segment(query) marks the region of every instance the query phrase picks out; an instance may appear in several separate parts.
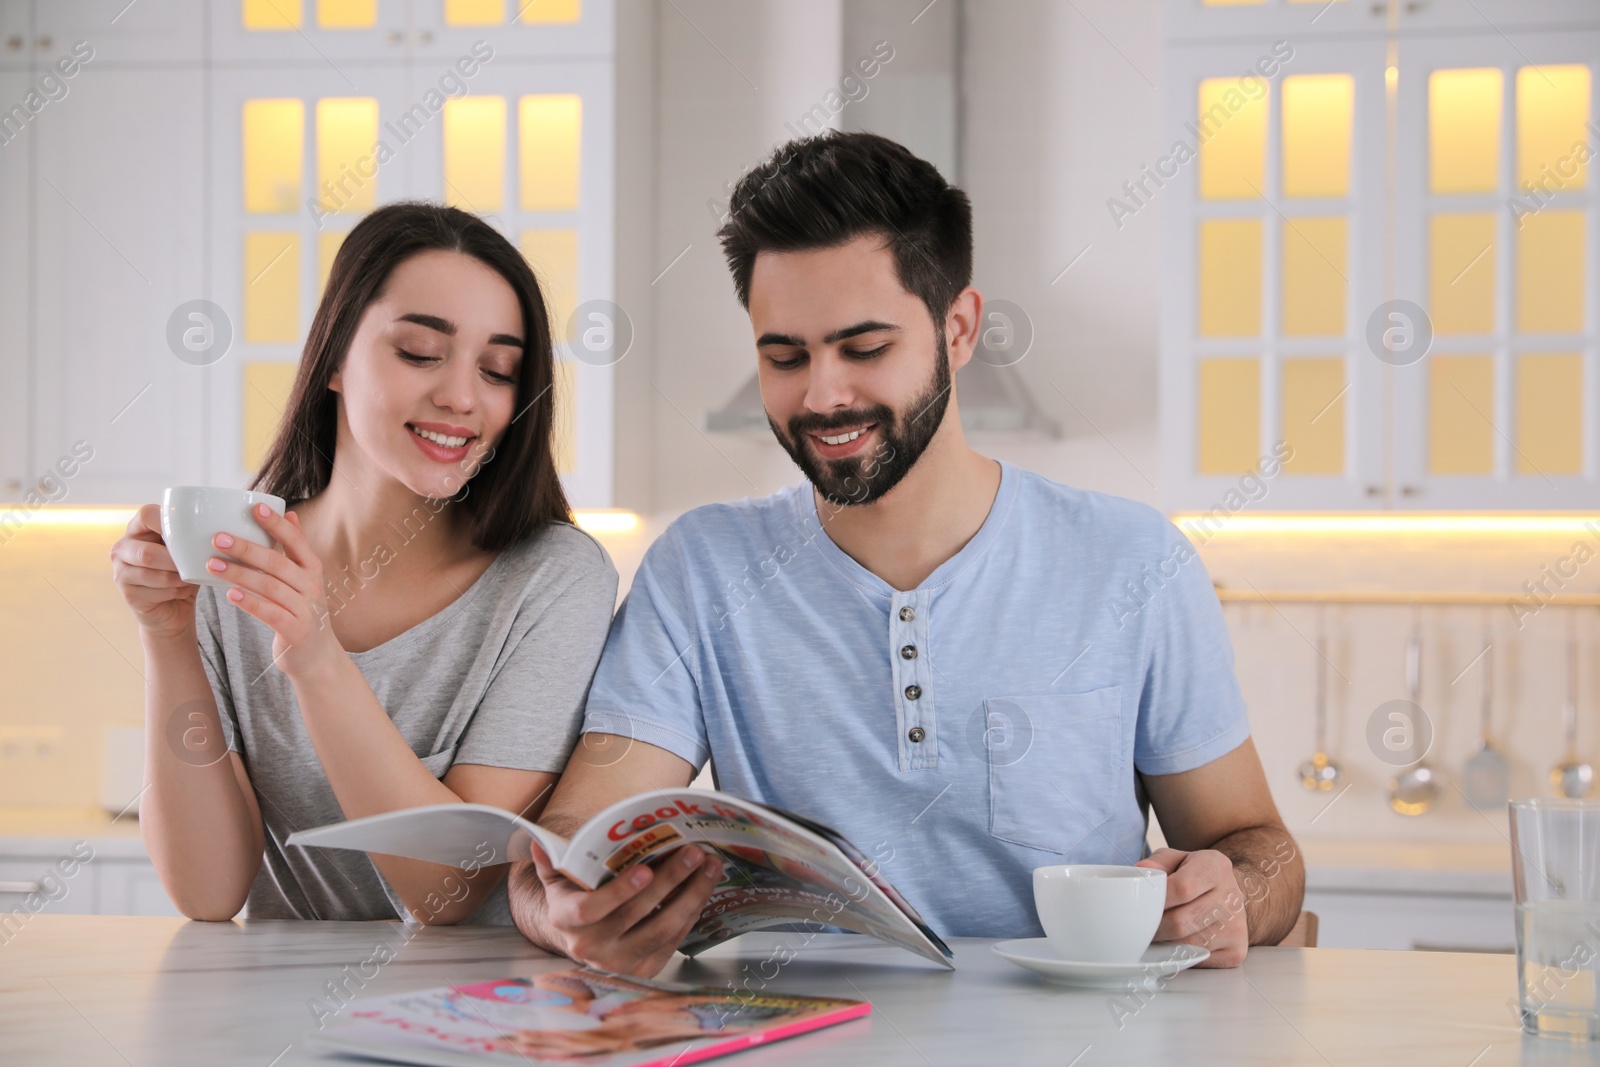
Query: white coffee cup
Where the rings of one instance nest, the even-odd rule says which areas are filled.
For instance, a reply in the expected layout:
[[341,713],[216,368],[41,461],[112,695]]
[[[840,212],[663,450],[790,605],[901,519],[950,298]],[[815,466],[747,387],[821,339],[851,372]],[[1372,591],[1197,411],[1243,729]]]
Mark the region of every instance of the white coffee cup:
[[1067,961],[1116,963],[1137,961],[1150,945],[1164,910],[1166,891],[1166,872],[1155,869],[1115,865],[1061,865],[1036,868],[1033,872],[1035,904],[1038,916],[1052,950]]
[[286,506],[284,499],[271,494],[223,487],[179,486],[166,488],[161,508],[162,536],[183,580],[192,584],[226,586],[235,584],[207,569],[207,561],[214,556],[230,556],[211,543],[219,531],[269,547],[275,542],[252,515],[256,504],[266,503],[281,516]]

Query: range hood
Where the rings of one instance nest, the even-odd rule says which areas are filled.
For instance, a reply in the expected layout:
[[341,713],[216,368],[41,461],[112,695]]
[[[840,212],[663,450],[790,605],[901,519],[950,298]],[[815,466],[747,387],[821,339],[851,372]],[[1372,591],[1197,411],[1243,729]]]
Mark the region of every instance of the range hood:
[[[1037,405],[1015,369],[973,359],[958,372],[956,381],[963,429],[969,433],[1001,434],[1027,438],[1056,439],[1061,436],[1059,425]],[[722,409],[708,413],[705,426],[710,432],[757,433],[764,437],[771,433],[760,394],[757,376],[753,374]]]

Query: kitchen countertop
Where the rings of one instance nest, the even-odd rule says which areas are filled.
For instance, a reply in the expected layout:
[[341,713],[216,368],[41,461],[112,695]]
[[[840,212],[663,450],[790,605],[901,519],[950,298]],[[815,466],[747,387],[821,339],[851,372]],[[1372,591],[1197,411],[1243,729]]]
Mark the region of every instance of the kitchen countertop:
[[[959,969],[952,974],[876,941],[844,935],[752,934],[691,960],[675,958],[662,977],[718,986],[777,970],[773,990],[864,998],[875,1006],[870,1018],[739,1054],[727,1062],[750,1067],[818,1062],[918,1067],[952,1064],[1074,1064],[1142,1063],[1315,1065],[1407,1062],[1416,1067],[1591,1063],[1592,1049],[1522,1035],[1506,1006],[1516,989],[1514,960],[1504,955],[1316,949],[1255,949],[1239,970],[1186,970],[1155,991],[1139,996],[1053,987],[991,953],[985,939],[953,939]],[[179,919],[37,915],[0,946],[0,1034],[8,1067],[124,1063],[132,1067],[244,1065],[259,1067],[350,1061],[321,1057],[304,1043],[316,1026],[312,1006],[341,978],[362,996],[559,968],[567,963],[533,948],[510,927],[409,928],[399,923],[234,922],[193,924]],[[790,963],[764,966],[779,941],[799,951]],[[381,944],[391,947],[393,962],[362,968]]]
[[[1303,840],[1300,844],[1307,863],[1307,891],[1466,895],[1510,897],[1509,843],[1424,844],[1374,840]],[[78,840],[89,840],[100,857],[138,859],[146,858],[136,815],[118,818],[98,808],[69,808],[0,806],[0,858],[67,855]]]

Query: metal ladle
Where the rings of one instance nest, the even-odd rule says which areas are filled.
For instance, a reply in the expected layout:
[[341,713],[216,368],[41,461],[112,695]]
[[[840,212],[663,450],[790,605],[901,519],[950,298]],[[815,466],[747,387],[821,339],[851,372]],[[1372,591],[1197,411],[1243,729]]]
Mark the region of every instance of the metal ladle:
[[[1388,797],[1391,808],[1398,813],[1406,815],[1419,815],[1427,812],[1435,801],[1440,787],[1438,777],[1424,759],[1419,758],[1416,762],[1398,773],[1388,784]],[[1407,651],[1407,683],[1409,699],[1420,714],[1421,666],[1421,634],[1418,628],[1413,630]]]
[[1481,709],[1481,743],[1479,749],[1466,762],[1463,772],[1463,792],[1470,804],[1479,809],[1495,808],[1505,804],[1510,796],[1510,763],[1492,739],[1493,661],[1492,640],[1486,631],[1486,647],[1483,658]]
[[1579,759],[1576,752],[1578,647],[1576,637],[1568,635],[1566,693],[1564,708],[1564,721],[1566,745],[1566,756],[1550,773],[1551,784],[1561,796],[1572,799],[1587,797],[1593,787],[1595,775],[1593,766]]
[[1300,765],[1299,771],[1302,787],[1312,791],[1330,791],[1341,778],[1340,767],[1330,759],[1326,752],[1326,672],[1327,664],[1325,635],[1319,629],[1316,648],[1317,654],[1316,670],[1315,715],[1314,725],[1316,749],[1312,758]]

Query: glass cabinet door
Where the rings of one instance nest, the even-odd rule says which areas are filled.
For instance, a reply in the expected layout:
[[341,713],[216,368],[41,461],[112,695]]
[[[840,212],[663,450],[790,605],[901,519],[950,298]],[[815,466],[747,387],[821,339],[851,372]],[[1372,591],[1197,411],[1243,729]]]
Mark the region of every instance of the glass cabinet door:
[[1600,32],[1555,34],[1490,34],[1401,42],[1398,105],[1396,275],[1399,295],[1423,308],[1432,341],[1425,357],[1394,367],[1397,504],[1420,508],[1591,508],[1597,499],[1596,198],[1591,159],[1596,144],[1594,67],[1600,54]]
[[[28,175],[35,138],[30,130],[13,126],[0,127],[0,232],[7,236],[0,243],[0,322],[6,323],[10,342],[0,347],[0,380],[8,384],[0,393],[0,504],[20,501],[39,473],[30,454],[31,414],[29,383],[32,312],[28,285],[31,223],[28,193]],[[22,100],[33,82],[26,72],[0,70],[0,100]],[[0,542],[10,539],[4,519],[0,517]]]
[[1169,508],[1238,511],[1242,478],[1249,504],[1267,508],[1357,509],[1381,503],[1383,431],[1381,366],[1364,348],[1365,321],[1381,293],[1383,172],[1384,72],[1382,42],[1310,44],[1264,41],[1257,45],[1210,45],[1170,49],[1168,73],[1170,153],[1157,163],[1145,196],[1167,198],[1168,252],[1163,328],[1162,422],[1166,500]]

